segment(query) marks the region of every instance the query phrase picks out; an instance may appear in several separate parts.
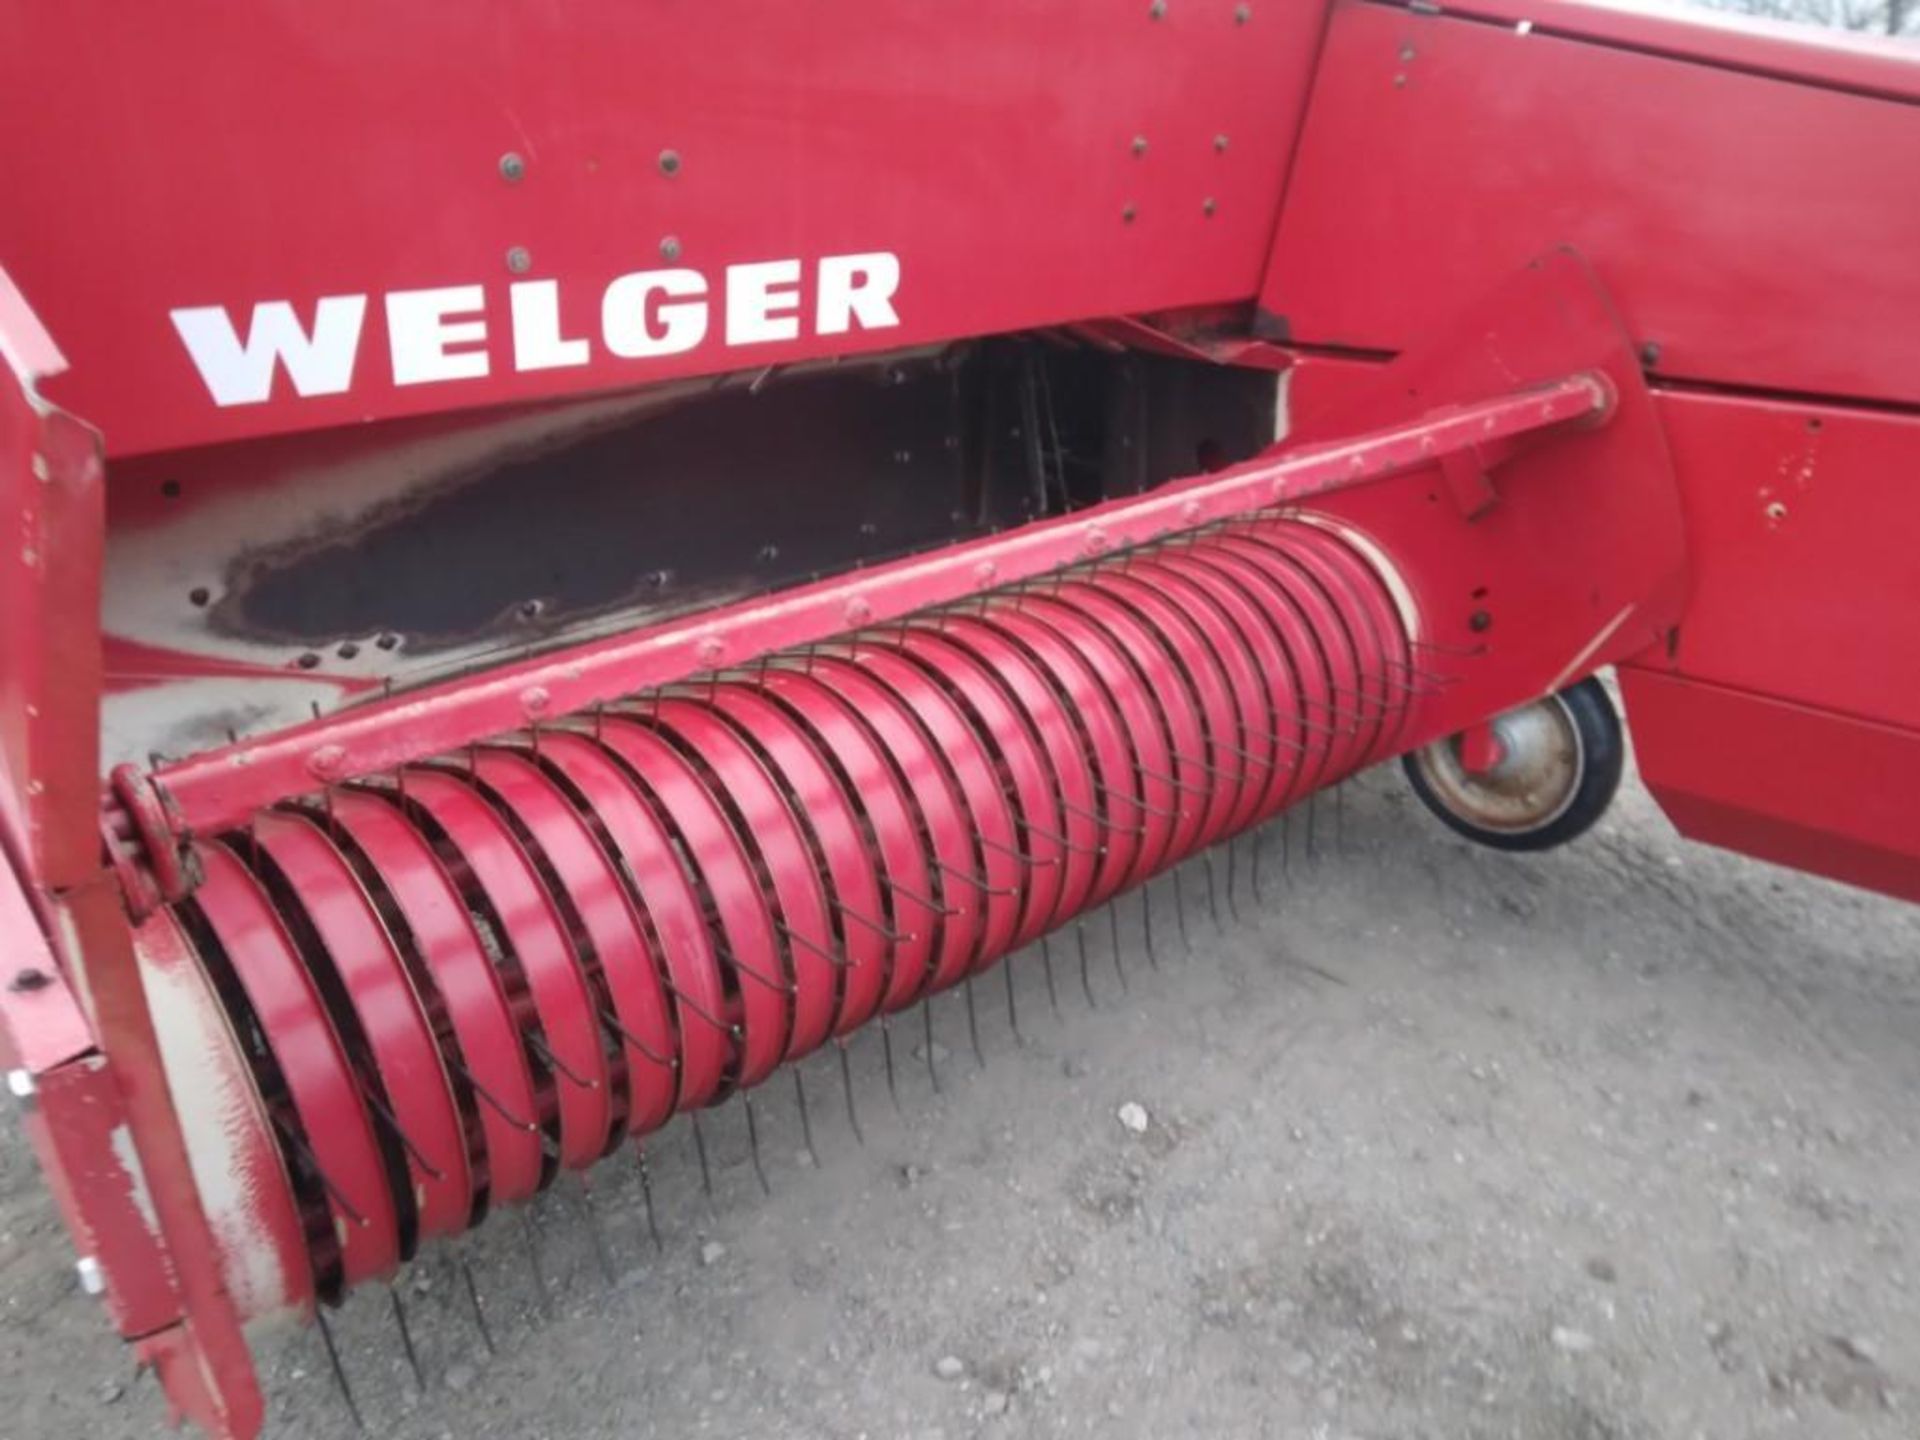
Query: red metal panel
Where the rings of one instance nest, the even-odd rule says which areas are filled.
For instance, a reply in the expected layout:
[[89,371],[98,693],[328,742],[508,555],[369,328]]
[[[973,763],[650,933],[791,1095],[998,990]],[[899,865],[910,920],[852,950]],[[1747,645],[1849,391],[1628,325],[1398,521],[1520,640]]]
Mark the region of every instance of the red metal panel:
[[[434,6],[382,3],[135,6],[0,2],[0,251],[75,365],[55,393],[102,425],[116,454],[587,390],[1179,305],[1246,299],[1257,289],[1324,7],[1318,0],[1182,0],[1169,6],[1089,0],[979,0],[969,5],[721,0],[667,7],[582,0],[537,7],[494,2],[450,18]],[[245,323],[257,302],[287,300],[308,328],[322,297],[366,296],[357,360],[346,392],[293,399],[283,370],[270,401],[216,408],[168,317],[173,308],[223,306]],[[484,290],[487,376],[398,386],[389,360],[385,292],[461,286]],[[616,276],[671,267],[699,272],[716,300],[707,338],[690,352],[640,361],[614,358],[601,336],[602,293]],[[874,252],[899,257],[898,327],[813,337],[812,291],[820,257]],[[726,346],[719,303],[729,264],[798,259],[806,298],[798,340]],[[559,280],[559,338],[588,340],[587,364],[515,371],[508,284]]]
[[1914,797],[1920,794],[1920,734],[1638,668],[1624,666],[1620,672],[1640,773],[1674,823],[1688,836],[1920,902],[1920,828],[1914,824]]
[[1547,247],[1572,243],[1591,259],[1639,342],[1657,345],[1660,374],[1761,387],[1903,401],[1920,401],[1920,329],[1892,318],[1920,314],[1920,269],[1887,260],[1920,247],[1920,107],[1688,60],[1349,0],[1336,8],[1261,303],[1301,341],[1399,351],[1423,337],[1470,293]]

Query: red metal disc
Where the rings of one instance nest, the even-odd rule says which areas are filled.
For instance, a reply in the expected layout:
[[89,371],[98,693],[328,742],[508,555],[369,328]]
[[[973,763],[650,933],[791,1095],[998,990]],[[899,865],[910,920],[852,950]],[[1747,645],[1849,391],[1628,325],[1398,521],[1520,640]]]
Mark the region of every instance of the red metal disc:
[[[1078,823],[1082,838],[1072,838],[1059,798],[1065,785],[1034,722],[1009,692],[1004,671],[982,664],[969,650],[934,630],[916,627],[905,633],[900,646],[944,690],[993,759],[995,774],[1005,776],[1003,791],[1013,807],[1027,877],[1021,919],[1005,951],[1017,950],[1057,924],[1075,894],[1083,897],[1098,857],[1083,821]],[[1051,717],[1055,733],[1064,735],[1069,763],[1079,767],[1078,790],[1090,801],[1083,760],[1078,757],[1063,717]]]
[[453,1032],[456,1060],[491,1099],[479,1098],[477,1108],[485,1155],[488,1199],[495,1204],[522,1200],[538,1192],[545,1168],[538,1128],[536,1091],[504,989],[459,893],[425,840],[392,802],[371,793],[347,790],[336,793],[331,814],[342,836],[356,846],[379,876],[409,931],[414,950],[432,977]]
[[683,752],[707,772],[709,792],[721,799],[750,863],[773,940],[761,963],[769,973],[785,975],[793,986],[786,1059],[797,1059],[813,1051],[832,1034],[839,1004],[840,955],[816,860],[787,801],[762,760],[705,702],[663,697],[650,713],[657,728],[686,747]]
[[444,769],[420,767],[405,771],[405,794],[441,830],[465,868],[448,867],[455,876],[471,877],[465,900],[490,937],[537,1083],[543,1128],[557,1117],[560,1163],[575,1168],[588,1168],[607,1148],[611,1110],[602,1026],[564,922],[534,866],[500,814],[468,781]]
[[843,1036],[872,1017],[886,992],[894,954],[873,855],[863,837],[852,804],[840,781],[799,725],[781,705],[743,684],[720,685],[709,702],[756,751],[781,787],[827,887],[832,938],[846,962],[838,977],[840,993],[833,1030]]
[[919,810],[921,840],[935,887],[932,893],[947,909],[933,971],[921,994],[955,985],[977,964],[992,936],[1009,936],[1016,921],[1018,897],[1007,885],[1004,869],[997,880],[985,872],[975,839],[977,822],[968,797],[950,762],[910,706],[889,684],[843,655],[815,656],[809,662],[812,678],[835,691],[872,732]]
[[606,1057],[611,1128],[603,1143],[604,1154],[635,1128],[636,1116],[661,1117],[671,1114],[675,1085],[668,1020],[654,955],[636,902],[621,874],[561,787],[524,751],[482,746],[473,756],[472,779],[509,820],[524,851],[543,879],[581,968]]
[[[735,1063],[733,1030],[724,1016],[726,997],[701,901],[677,859],[669,833],[623,769],[604,749],[581,733],[561,730],[542,732],[540,762],[559,783],[572,787],[631,881],[667,985],[671,1011],[656,1028],[647,1022],[644,1004],[636,1016],[644,1025],[632,1032],[657,1053],[679,1057],[673,1106],[681,1110],[706,1104],[718,1093]],[[672,1112],[658,1109],[659,1094],[646,1086],[628,1118],[629,1133],[641,1135],[665,1123]],[[662,971],[655,971],[655,984],[662,984]]]
[[734,825],[693,766],[650,725],[625,715],[606,719],[597,738],[637,776],[678,840],[677,848],[691,864],[698,892],[724,946],[718,957],[738,1004],[741,1030],[737,1086],[748,1087],[762,1082],[785,1059],[791,1027],[791,985],[780,964],[780,953],[766,898]]
[[367,1103],[384,1108],[374,1119],[396,1131],[406,1157],[421,1238],[450,1235],[465,1229],[473,1201],[465,1129],[453,1097],[450,1081],[415,987],[376,908],[345,859],[315,823],[301,816],[270,811],[256,820],[253,839],[284,875],[314,931],[323,953],[306,957],[323,997],[329,977],[319,967],[332,965],[366,1042],[374,1073],[362,1077],[382,1095],[367,1094]]
[[[198,847],[204,878],[193,897],[244,991],[293,1101],[300,1129],[299,1142],[310,1155],[326,1197],[340,1251],[338,1282],[348,1285],[393,1274],[401,1258],[399,1219],[387,1167],[351,1067],[322,1002],[276,912],[252,874],[222,843],[207,843]],[[325,1275],[317,1277],[323,1295],[331,1288]]]
[[1045,627],[1022,620],[1015,604],[1001,604],[984,621],[970,616],[942,617],[941,632],[951,642],[969,650],[1023,705],[1050,758],[1058,782],[1063,831],[1073,846],[1054,925],[1116,892],[1137,850],[1134,818],[1116,820],[1106,808],[1107,776],[1127,795],[1134,780],[1123,734],[1111,704],[1081,660]]
[[[941,900],[943,882],[920,838],[950,827],[936,827],[905,787],[903,753],[884,750],[875,732],[875,718],[861,715],[841,695],[798,669],[774,667],[758,678],[764,694],[799,726],[839,771],[848,801],[870,836],[881,905],[873,913],[884,917],[902,938],[896,944],[880,1008],[891,1013],[914,1003],[935,978],[940,956],[951,946],[953,968],[963,966],[977,935],[978,900],[970,893]],[[941,778],[922,788],[930,811],[958,810],[959,801],[949,782]],[[908,735],[911,723],[900,713],[887,728]]]
[[964,833],[956,837],[967,864],[946,875],[947,881],[985,889],[985,927],[978,949],[970,959],[967,973],[976,973],[1009,950],[1023,910],[1030,864],[1020,859],[1013,812],[992,757],[955,703],[921,667],[888,646],[862,645],[849,654],[848,663],[890,690],[915,718],[929,748],[952,777],[965,802],[968,819]]
[[1134,860],[1120,884],[1123,889],[1152,876],[1198,827],[1201,806],[1173,783],[1176,767],[1166,718],[1140,680],[1138,668],[1126,659],[1114,638],[1077,609],[1045,594],[1023,594],[1017,614],[1023,623],[1055,639],[1081,662],[1119,719],[1127,745],[1127,790],[1113,789],[1116,822],[1140,829]]

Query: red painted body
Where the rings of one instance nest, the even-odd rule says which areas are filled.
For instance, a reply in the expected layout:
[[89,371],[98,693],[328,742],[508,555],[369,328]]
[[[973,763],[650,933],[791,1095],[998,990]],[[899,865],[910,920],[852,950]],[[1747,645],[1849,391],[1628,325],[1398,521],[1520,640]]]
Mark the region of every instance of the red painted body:
[[[33,1136],[80,1247],[177,1406],[215,1434],[258,1428],[242,1321],[312,1308],[481,1212],[479,1152],[496,1207],[882,1013],[979,972],[1010,948],[1340,776],[1617,665],[1642,775],[1680,828],[1702,839],[1920,900],[1920,322],[1920,64],[1910,52],[1560,0],[1466,0],[1438,11],[1367,0],[992,0],[964,11],[914,4],[486,5],[454,27],[410,5],[116,8],[0,2],[0,499],[10,540],[0,558],[0,1056],[34,1095]],[[711,584],[653,609],[616,585],[541,628],[456,615],[433,646],[352,614],[303,632],[308,606],[377,585],[350,565],[279,608],[242,613],[248,586],[328,555],[418,545],[429,594],[482,584],[435,548],[490,478],[558,485],[597,439],[686,424],[671,447],[601,456],[615,508],[700,452],[812,408],[788,455],[845,436],[808,516],[760,536],[765,457],[743,450]],[[1139,430],[1103,429],[1098,493],[1075,497],[1049,408],[987,413],[975,455],[972,390],[1031,354],[1072,354],[1109,392],[1074,416],[1122,414],[1149,359],[1178,380]],[[899,517],[938,478],[1004,470],[1015,439],[1034,457],[1042,499],[1013,515],[940,502],[933,543]],[[794,584],[743,582],[754,561],[838,527],[837,467],[893,544],[798,568]],[[1285,434],[1224,451],[1205,386],[1280,374]],[[237,1005],[251,1007],[288,1083],[268,1088],[233,1044]],[[698,430],[698,406],[793,384],[796,402]],[[302,358],[255,371],[231,354],[274,328]],[[219,1136],[184,1098],[193,1085],[236,1100]],[[368,1118],[371,1087],[386,1093],[416,1155]],[[320,1186],[283,1138],[292,1119],[314,1136]],[[1170,433],[1199,443],[1151,473],[1143,452]],[[498,964],[480,936],[487,907],[514,959]],[[968,882],[980,892],[966,910],[923,899]],[[520,620],[568,589],[542,576]],[[908,935],[893,905],[940,915]]]

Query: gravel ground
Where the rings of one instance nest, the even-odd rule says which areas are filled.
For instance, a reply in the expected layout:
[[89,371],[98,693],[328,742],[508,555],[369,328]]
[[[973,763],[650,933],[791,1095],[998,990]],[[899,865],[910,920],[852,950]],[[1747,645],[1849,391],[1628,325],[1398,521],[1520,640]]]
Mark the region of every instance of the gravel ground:
[[[1265,840],[1260,902],[1241,846],[1232,924],[1218,856],[1220,928],[1210,921],[1202,866],[1183,880],[1192,958],[1181,952],[1170,880],[1152,891],[1159,968],[1150,967],[1134,899],[1120,910],[1124,993],[1104,916],[1088,925],[1090,1009],[1071,934],[1054,943],[1058,1018],[1037,952],[1014,960],[1020,1044],[998,975],[977,989],[982,1068],[957,993],[935,1004],[935,1094],[917,1016],[894,1024],[898,1109],[889,1101],[877,1034],[851,1052],[864,1145],[855,1141],[831,1055],[804,1068],[819,1165],[807,1155],[791,1083],[776,1083],[755,1106],[769,1197],[760,1193],[738,1104],[706,1117],[712,1200],[684,1125],[650,1152],[661,1251],[650,1243],[636,1167],[622,1159],[537,1206],[537,1232],[497,1216],[465,1251],[497,1353],[487,1351],[452,1253],[431,1254],[399,1282],[426,1381],[416,1392],[385,1293],[356,1294],[334,1326],[369,1433],[406,1440],[621,1436],[913,1437],[1103,1435],[1386,1437],[1912,1437],[1920,1423],[1920,1316],[1913,1293],[1920,1210],[1920,911],[1683,844],[1636,789],[1584,843],[1544,858],[1475,851],[1424,818],[1391,770],[1349,785],[1338,847],[1331,804],[1321,804],[1312,862],[1297,821],[1284,877],[1277,828]],[[74,1284],[70,1253],[17,1132],[0,1140],[0,1436],[147,1436],[163,1426],[164,1407]],[[262,1337],[275,1437],[353,1435],[316,1332]]]

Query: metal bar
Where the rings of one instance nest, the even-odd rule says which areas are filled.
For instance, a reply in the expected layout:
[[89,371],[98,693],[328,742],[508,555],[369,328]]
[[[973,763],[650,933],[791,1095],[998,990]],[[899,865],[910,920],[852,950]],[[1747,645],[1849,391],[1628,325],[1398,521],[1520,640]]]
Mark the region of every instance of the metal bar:
[[677,620],[386,700],[378,700],[267,736],[156,767],[153,777],[171,802],[173,826],[195,833],[219,833],[273,802],[451,750],[477,737],[522,729],[536,716],[580,712],[636,691],[748,664],[769,652],[805,646],[859,624],[874,626],[978,593],[981,562],[991,559],[998,586],[1227,518],[1388,478],[1478,445],[1606,418],[1614,408],[1611,383],[1597,372],[1580,373],[1522,392],[1449,408],[1356,438],[1256,458],[1206,478],[1100,504],[1066,516]]

